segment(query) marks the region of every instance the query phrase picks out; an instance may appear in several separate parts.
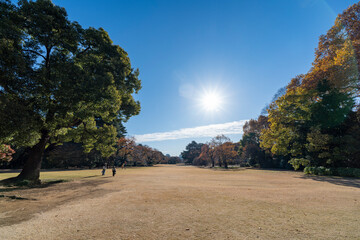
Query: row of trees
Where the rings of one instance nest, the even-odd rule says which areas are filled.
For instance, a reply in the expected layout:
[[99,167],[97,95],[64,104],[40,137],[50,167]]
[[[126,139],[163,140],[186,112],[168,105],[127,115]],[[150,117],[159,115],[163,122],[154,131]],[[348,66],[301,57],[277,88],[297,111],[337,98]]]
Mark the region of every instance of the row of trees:
[[172,157],[168,155],[164,155],[161,151],[157,150],[145,145],[140,144],[136,144],[133,138],[126,138],[124,137],[119,139],[116,146],[117,150],[115,154],[110,157],[108,161],[112,161],[114,165],[121,165],[126,164],[130,166],[151,166],[155,164],[174,164],[182,162],[179,157]]
[[315,60],[312,67],[308,73],[297,76],[285,87],[278,91],[271,102],[257,119],[250,120],[243,126],[243,136],[239,143],[233,144],[226,140],[216,145],[215,140],[222,137],[215,138],[208,144],[199,144],[192,142],[182,154],[186,162],[199,165],[215,164],[214,159],[220,165],[227,166],[227,162],[237,158],[232,153],[233,148],[237,151],[239,160],[245,162],[251,166],[301,169],[306,167],[306,171],[320,167],[322,173],[327,168],[330,174],[334,169],[347,168],[360,168],[360,77],[360,2],[350,7],[338,16],[333,27],[326,34],[321,36],[315,54]]
[[263,130],[268,129],[269,127],[268,117],[264,116],[260,116],[258,120],[251,120],[245,123],[243,129],[244,133],[242,138],[239,142],[234,143],[227,137],[223,135],[219,135],[213,138],[208,143],[198,143],[193,141],[187,145],[185,150],[181,154],[185,164],[200,166],[208,166],[213,167],[217,166],[226,168],[230,165],[251,166],[265,168],[293,168],[288,162],[290,160],[285,156],[280,156],[272,154],[270,151],[261,147],[261,142],[260,138]]
[[228,165],[239,164],[240,160],[237,153],[238,145],[231,142],[229,138],[223,135],[215,136],[210,142],[204,144],[193,141],[186,146],[186,150],[181,153],[181,156],[184,160],[185,164],[189,164],[201,166],[211,165],[213,167],[217,166],[228,168]]
[[337,17],[335,24],[325,35],[321,36],[312,67],[308,73],[296,77],[284,88],[278,92],[266,110],[265,114],[260,116],[257,120],[250,120],[244,128],[244,135],[240,142],[241,148],[241,154],[263,167],[272,166],[284,167],[289,163],[294,169],[314,167],[322,167],[332,169],[347,167],[354,168],[360,168],[360,110],[359,103],[360,83],[359,79],[360,59],[360,4],[356,3]]
[[[44,153],[42,163],[42,168],[81,168],[86,167],[90,168],[101,167],[105,164],[109,166],[151,166],[155,164],[173,164],[180,163],[181,159],[177,157],[166,156],[161,152],[148,146],[140,144],[136,144],[133,138],[120,137],[117,141],[115,147],[116,151],[109,157],[103,157],[100,152],[94,149],[88,153],[86,153],[82,144],[81,143],[69,142],[54,146],[49,146]],[[7,168],[21,168],[26,161],[30,148],[19,148],[16,153],[7,145],[3,152],[0,152],[0,157],[2,157],[2,167]]]

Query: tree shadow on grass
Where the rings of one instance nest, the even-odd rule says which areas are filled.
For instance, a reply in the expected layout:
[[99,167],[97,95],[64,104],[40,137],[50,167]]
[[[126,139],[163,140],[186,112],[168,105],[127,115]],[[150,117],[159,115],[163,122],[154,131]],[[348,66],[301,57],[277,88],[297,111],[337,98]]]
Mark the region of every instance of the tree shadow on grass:
[[0,193],[3,192],[9,192],[19,190],[24,189],[26,188],[20,187],[3,187],[5,188],[0,188]]
[[0,194],[0,198],[6,198],[16,200],[36,200],[38,199],[31,198],[27,198],[21,197],[14,195],[4,195]]
[[360,188],[360,179],[356,178],[341,177],[333,176],[324,176],[308,175],[304,175],[297,178],[316,180],[314,181],[326,182],[337,185],[351,187]]
[[[67,182],[62,180],[57,180],[45,182],[36,187],[10,187],[0,188],[1,192],[0,197],[0,215],[6,213],[6,217],[0,217],[0,226],[8,226],[22,222],[31,219],[35,214],[48,211],[52,209],[76,200],[101,197],[109,193],[116,191],[121,191],[121,189],[109,189],[101,187],[101,185],[111,182],[111,179],[89,179],[82,181],[71,181]],[[22,211],[20,215],[18,211]]]
[[245,168],[237,167],[231,167],[227,168],[221,167],[216,167],[212,168],[207,168],[212,170],[215,171],[242,171],[246,170]]
[[[55,180],[43,182],[41,184],[25,186],[17,186],[15,185],[11,186],[7,186],[0,188],[0,193],[3,192],[9,192],[23,190],[31,189],[46,188],[51,186],[55,184],[63,183],[64,182],[68,182],[67,180],[59,179],[60,180]],[[0,198],[3,197],[18,200],[35,200],[37,199],[30,198],[26,198],[18,197],[14,195],[10,196],[6,195],[0,195]]]
[[99,177],[101,175],[94,175],[90,176],[82,177],[84,179],[90,178]]
[[[34,183],[27,180],[17,180],[16,177],[12,177],[14,178],[9,178],[1,180],[0,182],[0,186],[9,187],[9,189],[13,189],[32,188],[43,188],[56,184],[64,182],[68,182],[68,180],[63,179],[51,180],[39,182]],[[0,193],[2,189],[0,187]]]

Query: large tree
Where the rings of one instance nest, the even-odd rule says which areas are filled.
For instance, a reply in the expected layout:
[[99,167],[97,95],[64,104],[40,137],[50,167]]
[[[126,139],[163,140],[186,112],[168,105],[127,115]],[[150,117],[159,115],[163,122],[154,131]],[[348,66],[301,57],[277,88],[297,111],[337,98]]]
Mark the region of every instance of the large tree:
[[243,134],[242,138],[239,142],[239,154],[242,159],[247,162],[250,166],[267,167],[278,167],[281,165],[275,163],[269,151],[266,151],[260,147],[260,138],[262,130],[268,129],[269,127],[268,117],[266,116],[260,115],[257,120],[251,119],[244,124],[243,129]]
[[235,149],[235,144],[234,144],[231,142],[226,142],[215,148],[215,154],[218,158],[220,167],[222,165],[222,163],[227,170],[229,162],[234,162],[235,159],[238,155],[237,151]]
[[200,155],[193,160],[193,165],[204,166],[208,165],[210,162],[212,165],[213,168],[215,164],[215,163],[212,157],[212,155],[213,151],[210,149],[209,144],[203,144],[201,148],[201,150]]
[[194,159],[200,156],[202,145],[203,147],[203,143],[198,143],[195,141],[193,141],[187,145],[185,150],[181,153],[181,157],[183,158],[185,163],[188,164],[193,164]]
[[127,160],[130,165],[135,166],[153,166],[154,164],[158,164],[163,160],[165,156],[159,151],[148,146],[140,144],[136,145],[134,145],[132,150],[131,150],[129,158]]
[[333,27],[324,35],[320,37],[319,44],[316,50],[313,66],[307,74],[300,75],[292,80],[286,88],[286,93],[274,101],[268,110],[269,116],[270,128],[262,130],[261,139],[261,147],[270,149],[272,153],[291,158],[290,163],[296,168],[303,166],[316,166],[339,167],[345,163],[349,166],[357,166],[356,159],[357,149],[348,146],[358,143],[358,138],[351,132],[358,132],[358,119],[354,110],[360,106],[355,100],[359,98],[360,90],[359,72],[360,46],[359,42],[360,10],[360,2],[352,6],[338,16]]
[[[209,144],[210,148],[211,156],[212,161],[215,161],[216,158],[220,167],[224,164],[225,168],[227,168],[227,161],[225,152],[230,149],[231,151],[233,150],[231,147],[227,146],[226,148],[224,144],[231,141],[230,138],[229,138],[224,135],[217,135],[217,136],[211,139]],[[213,168],[215,164],[216,163],[212,163]]]
[[22,0],[17,6],[6,0],[0,2],[0,142],[17,146],[30,146],[31,150],[24,167],[17,179],[26,179],[34,181],[38,181],[43,152],[48,145],[68,141],[82,142],[86,152],[94,148],[101,151],[104,156],[110,156],[115,150],[114,146],[117,136],[122,129],[122,123],[140,112],[139,102],[135,101],[132,95],[138,92],[141,87],[138,70],[132,69],[128,55],[120,46],[114,45],[106,31],[102,28],[98,29],[91,28],[84,29],[76,22],[69,21],[65,9],[55,5],[49,0],[26,1]]
[[266,149],[270,149],[273,154],[287,156],[291,158],[290,162],[296,170],[301,166],[335,166],[342,161],[340,156],[345,154],[340,147],[344,135],[346,130],[343,125],[351,112],[354,105],[354,101],[351,95],[345,92],[341,92],[336,88],[330,86],[328,81],[324,80],[318,82],[316,89],[308,89],[301,87],[289,88],[286,94],[275,101],[271,106],[269,110],[269,116],[270,128],[262,130],[261,141],[261,146]]
[[125,166],[128,160],[129,155],[131,155],[131,154],[134,149],[136,145],[134,138],[130,138],[122,137],[118,139],[116,146],[116,152],[112,157],[114,166],[115,165]]

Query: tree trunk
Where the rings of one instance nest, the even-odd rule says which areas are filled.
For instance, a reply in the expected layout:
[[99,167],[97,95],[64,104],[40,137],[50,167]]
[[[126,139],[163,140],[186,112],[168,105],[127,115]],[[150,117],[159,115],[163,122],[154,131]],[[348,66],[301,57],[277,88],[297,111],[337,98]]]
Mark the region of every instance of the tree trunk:
[[40,141],[35,145],[31,148],[27,161],[26,161],[23,169],[20,174],[16,177],[18,181],[19,180],[29,180],[33,182],[40,182],[39,178],[40,174],[40,170],[42,158],[42,156],[45,150],[46,145],[49,139],[49,132],[47,131],[42,131],[42,133]]
[[223,161],[225,169],[229,168],[228,167],[227,160],[225,160]]

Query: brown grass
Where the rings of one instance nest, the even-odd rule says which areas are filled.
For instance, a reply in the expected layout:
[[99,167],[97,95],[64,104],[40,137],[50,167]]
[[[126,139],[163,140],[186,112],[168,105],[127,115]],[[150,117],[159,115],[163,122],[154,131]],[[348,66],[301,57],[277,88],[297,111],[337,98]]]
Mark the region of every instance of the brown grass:
[[[181,166],[159,166],[150,168],[139,168],[120,170],[115,178],[110,177],[110,171],[106,172],[109,176],[78,179],[74,181],[52,185],[45,188],[27,189],[0,189],[0,195],[5,195],[0,200],[0,239],[360,239],[360,180],[323,177],[305,177],[302,173],[281,171],[248,170],[234,171],[219,171]],[[25,199],[12,199],[8,196],[17,196]]]

